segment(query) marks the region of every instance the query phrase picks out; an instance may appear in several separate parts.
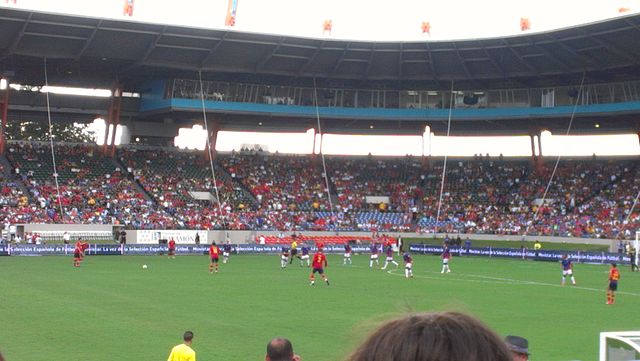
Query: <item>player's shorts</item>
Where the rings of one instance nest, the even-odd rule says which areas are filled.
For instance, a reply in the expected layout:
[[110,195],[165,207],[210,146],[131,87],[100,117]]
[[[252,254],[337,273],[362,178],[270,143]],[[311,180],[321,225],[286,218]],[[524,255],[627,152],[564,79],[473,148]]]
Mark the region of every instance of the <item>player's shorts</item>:
[[292,249],[291,251],[291,255],[294,256],[296,256],[298,252],[297,249]]
[[303,260],[308,260],[310,257],[308,254],[306,255],[302,255],[300,258]]
[[230,253],[229,255],[229,252],[223,252],[223,256],[225,257],[229,257]]
[[175,248],[169,248],[168,250],[168,254],[170,255],[174,255],[175,253]]
[[287,256],[282,255],[281,258],[281,260],[285,261],[289,259],[289,257]]
[[211,263],[219,263],[219,257],[211,257]]
[[318,273],[322,275],[324,272],[323,268],[313,268],[312,274]]
[[572,270],[570,269],[568,270],[563,270],[563,276],[567,276],[567,275],[571,276],[572,274]]
[[612,291],[617,291],[618,285],[617,281],[610,281],[609,284],[608,289]]
[[393,257],[386,257],[386,261],[389,262],[393,261]]
[[373,259],[378,259],[378,255],[376,254],[372,254],[370,258]]
[[448,258],[444,258],[442,262],[442,263],[446,265],[447,264],[449,263],[449,259]]
[[412,263],[406,263],[405,266],[406,269],[411,270],[412,268]]
[[344,253],[344,258],[350,258],[351,257],[351,253]]
[[75,257],[77,259],[82,258],[82,256],[81,252],[74,252],[74,259]]

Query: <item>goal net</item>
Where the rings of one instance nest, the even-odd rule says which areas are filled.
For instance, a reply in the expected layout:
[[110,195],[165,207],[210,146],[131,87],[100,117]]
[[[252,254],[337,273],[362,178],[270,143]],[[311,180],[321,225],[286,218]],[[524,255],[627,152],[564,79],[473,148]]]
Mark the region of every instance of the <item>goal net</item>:
[[599,361],[623,361],[640,360],[640,331],[631,331],[627,332],[604,332],[600,333],[600,342]]

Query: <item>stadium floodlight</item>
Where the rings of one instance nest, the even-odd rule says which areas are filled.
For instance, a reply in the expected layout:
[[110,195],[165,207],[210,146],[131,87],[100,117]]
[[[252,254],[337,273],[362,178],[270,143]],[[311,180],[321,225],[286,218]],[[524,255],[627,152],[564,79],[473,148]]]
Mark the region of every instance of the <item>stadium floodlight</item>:
[[600,332],[600,342],[599,361],[623,361],[640,360],[640,331],[629,331],[625,332]]

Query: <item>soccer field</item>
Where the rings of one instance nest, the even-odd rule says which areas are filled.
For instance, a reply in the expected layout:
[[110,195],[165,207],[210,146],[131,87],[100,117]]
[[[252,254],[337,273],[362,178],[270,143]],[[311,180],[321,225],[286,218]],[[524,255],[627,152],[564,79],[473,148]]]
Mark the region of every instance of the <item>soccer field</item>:
[[263,359],[267,341],[276,336],[287,336],[305,361],[340,361],[379,321],[411,311],[455,310],[469,313],[481,319],[502,335],[515,334],[529,338],[533,360],[597,360],[598,332],[640,329],[635,313],[640,300],[640,274],[633,274],[623,267],[617,301],[613,306],[604,305],[608,266],[575,264],[575,275],[579,286],[560,286],[560,265],[554,263],[497,259],[454,257],[451,263],[452,274],[440,274],[440,258],[433,256],[414,255],[414,279],[405,280],[402,266],[389,272],[368,269],[368,255],[354,256],[354,266],[343,266],[341,256],[329,255],[328,275],[331,286],[318,281],[314,287],[308,285],[309,269],[295,263],[285,270],[279,269],[279,256],[237,255],[214,276],[207,273],[207,256],[183,256],[173,260],[158,256],[88,256],[80,269],[73,268],[71,257],[0,257],[0,350],[8,360],[61,360],[165,360],[172,346],[181,342],[181,335],[186,330],[195,331],[194,346],[200,360],[225,360],[238,361]]

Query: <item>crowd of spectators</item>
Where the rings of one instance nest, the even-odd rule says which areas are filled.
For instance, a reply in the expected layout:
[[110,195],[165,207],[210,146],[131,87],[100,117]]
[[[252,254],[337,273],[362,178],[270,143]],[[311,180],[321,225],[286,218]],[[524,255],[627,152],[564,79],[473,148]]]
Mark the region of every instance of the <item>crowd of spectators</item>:
[[328,180],[324,176],[322,162],[315,156],[299,156],[258,153],[234,153],[221,155],[213,162],[217,178],[214,183],[209,161],[200,153],[156,148],[151,149],[121,148],[117,160],[102,156],[98,147],[85,145],[55,146],[58,186],[56,186],[50,147],[34,143],[10,143],[7,154],[12,169],[0,168],[0,219],[5,223],[118,223],[141,229],[220,229],[243,230],[331,230],[448,232],[520,235],[524,234],[613,238],[623,231],[627,239],[640,224],[639,212],[628,215],[640,188],[639,168],[631,160],[562,160],[555,171],[553,183],[548,184],[555,162],[535,164],[528,159],[512,160],[483,158],[448,161],[444,185],[442,181],[443,163],[433,159],[429,164],[415,157],[326,157]]

